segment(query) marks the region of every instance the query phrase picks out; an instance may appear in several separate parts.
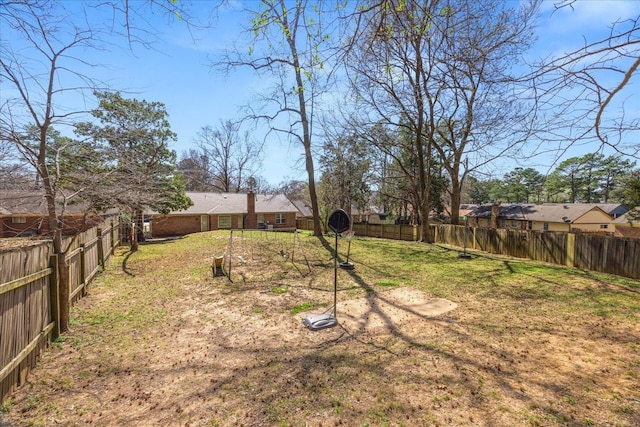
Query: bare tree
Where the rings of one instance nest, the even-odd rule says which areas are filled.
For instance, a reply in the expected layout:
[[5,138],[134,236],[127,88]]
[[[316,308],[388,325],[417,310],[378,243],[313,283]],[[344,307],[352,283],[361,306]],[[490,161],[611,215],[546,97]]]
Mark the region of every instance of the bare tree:
[[[280,133],[302,145],[314,221],[314,235],[322,235],[316,190],[313,150],[313,127],[312,122],[321,92],[327,90],[331,76],[328,50],[331,31],[325,27],[331,24],[322,10],[333,5],[300,0],[291,5],[282,0],[263,0],[254,4],[255,8],[247,11],[251,17],[251,24],[246,34],[251,35],[248,52],[246,45],[224,54],[222,59],[216,59],[213,65],[227,71],[240,67],[247,67],[258,73],[271,84],[272,92],[263,96],[262,101],[267,108],[260,111],[250,107],[249,118],[267,120],[273,132]],[[269,107],[273,113],[266,112]]]
[[[535,104],[540,122],[537,127],[537,136],[549,150],[555,148],[557,160],[573,145],[591,142],[598,142],[601,148],[608,147],[619,154],[639,158],[640,154],[639,134],[640,130],[640,118],[637,105],[637,89],[634,85],[640,68],[640,12],[631,11],[631,16],[625,16],[609,24],[608,35],[595,40],[584,39],[584,44],[579,48],[557,56],[551,56],[531,64],[532,72],[524,78],[530,83],[532,100]],[[556,3],[556,9],[572,10],[586,6],[586,2],[576,2],[572,0],[564,0]]]
[[177,171],[184,176],[186,181],[185,186],[186,191],[211,191],[213,187],[212,181],[213,181],[209,171],[209,159],[199,150],[193,148],[183,152],[177,165]]
[[[86,111],[76,109],[68,110],[58,106],[55,101],[69,92],[79,92],[96,87],[96,83],[83,73],[87,64],[82,59],[82,49],[96,49],[96,31],[91,28],[82,28],[66,25],[71,17],[65,13],[58,15],[58,10],[39,2],[18,2],[4,5],[0,24],[6,29],[11,29],[24,48],[19,50],[13,48],[14,44],[2,44],[0,58],[0,78],[6,85],[4,91],[11,87],[11,99],[3,103],[0,113],[0,138],[14,144],[33,161],[44,191],[48,214],[48,222],[52,233],[54,252],[57,256],[60,305],[60,332],[67,330],[69,322],[69,294],[68,269],[65,257],[70,244],[65,242],[62,235],[64,214],[68,203],[75,195],[63,192],[47,161],[49,142],[48,135],[53,125],[65,126],[70,124],[74,117]],[[35,126],[37,133],[37,145],[32,144],[30,138],[26,138],[28,126]]]
[[531,37],[531,25],[538,3],[534,1],[515,11],[510,4],[499,1],[400,1],[388,0],[363,9],[362,29],[356,33],[357,40],[347,65],[352,78],[354,91],[364,105],[357,109],[358,123],[364,118],[363,110],[369,112],[368,123],[377,123],[400,130],[404,137],[391,140],[402,145],[400,151],[382,147],[387,141],[378,141],[375,145],[390,155],[403,155],[394,159],[397,170],[405,173],[407,178],[415,176],[415,191],[422,221],[422,240],[430,242],[428,222],[436,176],[434,150],[440,159],[437,168],[444,167],[450,177],[451,219],[457,224],[461,192],[466,174],[496,158],[502,156],[516,144],[515,130],[526,115],[512,99],[509,76],[505,74],[511,61],[527,46],[526,39]]
[[28,189],[34,185],[33,171],[22,157],[17,151],[16,147],[8,143],[0,141],[0,190],[19,189]]
[[438,80],[442,88],[437,101],[440,113],[434,145],[451,180],[449,191],[451,207],[451,223],[458,224],[462,189],[467,175],[476,169],[515,152],[529,137],[526,124],[531,120],[530,110],[515,97],[514,79],[510,74],[511,64],[516,63],[532,42],[533,26],[539,2],[522,3],[516,8],[500,0],[450,2],[445,19],[440,19],[435,26],[443,42],[442,48],[427,57],[430,66],[439,68]]
[[308,184],[304,181],[289,181],[280,183],[278,188],[273,189],[274,192],[282,193],[288,198],[293,201],[303,201],[309,203]]
[[258,176],[252,176],[247,179],[246,186],[246,190],[258,194],[262,194],[283,193],[286,195],[286,191],[282,191],[272,184],[267,181],[264,177]]
[[[117,23],[123,11],[126,22],[124,34],[131,43],[141,42],[146,45],[148,39],[139,37],[153,34],[150,32],[141,34],[142,27],[136,27],[137,23],[145,22],[128,1],[85,3],[70,3],[45,0],[18,0],[3,3],[0,18],[4,41],[0,45],[0,78],[3,100],[0,106],[0,141],[12,143],[27,157],[32,159],[45,197],[54,250],[58,265],[60,308],[60,333],[69,328],[69,277],[65,256],[70,246],[63,237],[63,218],[69,202],[83,200],[84,188],[67,189],[62,183],[61,175],[53,172],[57,165],[49,163],[51,132],[53,126],[60,131],[71,129],[75,120],[89,112],[83,101],[79,105],[77,99],[86,100],[94,90],[106,89],[105,85],[92,78],[92,69],[99,65],[86,61],[87,52],[104,51],[107,45],[104,41],[122,27]],[[114,20],[105,19],[100,25],[86,23],[86,13],[105,9],[109,12],[104,15]],[[27,129],[33,125],[37,131],[36,145],[32,140]],[[65,6],[73,6],[77,10],[68,10]]]
[[[391,0],[375,3],[372,7],[362,8],[362,27],[354,33],[353,49],[346,63],[357,98],[362,102],[354,129],[359,128],[364,120],[369,120],[368,128],[377,123],[407,130],[405,134],[411,136],[411,150],[400,151],[413,154],[407,167],[402,166],[409,177],[414,164],[417,168],[416,196],[422,220],[421,241],[432,242],[429,226],[429,216],[431,177],[431,155],[438,123],[436,110],[440,87],[435,85],[436,69],[425,64],[426,54],[438,48],[442,43],[442,39],[434,40],[429,36],[433,25],[433,17],[440,14],[442,7],[436,2],[398,2]],[[392,150],[387,150],[387,154],[392,154]]]
[[229,120],[221,121],[219,127],[215,128],[208,126],[203,127],[198,133],[196,142],[202,156],[206,161],[211,179],[212,189],[224,192],[238,192],[249,188],[248,180],[255,175],[260,163],[263,146],[251,138],[248,131],[242,132],[240,123],[235,123]]

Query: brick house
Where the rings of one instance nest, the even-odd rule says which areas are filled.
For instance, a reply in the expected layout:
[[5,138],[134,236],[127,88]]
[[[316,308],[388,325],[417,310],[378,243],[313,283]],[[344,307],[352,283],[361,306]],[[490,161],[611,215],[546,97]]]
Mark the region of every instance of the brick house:
[[613,232],[612,217],[608,212],[614,210],[618,212],[625,207],[615,208],[623,205],[573,204],[559,204],[547,203],[542,205],[522,204],[503,204],[483,205],[478,207],[468,215],[469,226],[474,227],[497,228],[520,230],[571,232],[579,231],[588,232]]
[[176,236],[205,231],[224,229],[258,229],[262,228],[285,229],[295,229],[298,210],[286,196],[280,194],[272,195],[250,193],[227,193],[187,192],[186,194],[192,201],[194,205],[185,210],[173,212],[167,215],[152,212],[148,214],[151,218],[151,237],[157,237]]
[[[36,190],[2,190],[0,194],[0,238],[47,236],[50,231],[48,215],[44,192]],[[63,235],[74,235],[102,222],[104,215],[91,214],[85,215],[83,205],[68,204],[64,216],[58,216],[58,220],[63,224]]]

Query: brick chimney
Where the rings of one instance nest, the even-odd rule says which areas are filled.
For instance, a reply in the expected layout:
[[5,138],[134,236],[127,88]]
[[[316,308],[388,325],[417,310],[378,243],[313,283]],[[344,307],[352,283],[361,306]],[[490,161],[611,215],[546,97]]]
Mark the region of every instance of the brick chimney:
[[490,226],[493,230],[498,228],[498,223],[499,211],[500,201],[496,201],[492,204],[491,211],[491,221]]
[[247,215],[245,223],[246,223],[245,228],[252,229],[257,228],[257,218],[255,210],[256,197],[252,190],[247,193]]

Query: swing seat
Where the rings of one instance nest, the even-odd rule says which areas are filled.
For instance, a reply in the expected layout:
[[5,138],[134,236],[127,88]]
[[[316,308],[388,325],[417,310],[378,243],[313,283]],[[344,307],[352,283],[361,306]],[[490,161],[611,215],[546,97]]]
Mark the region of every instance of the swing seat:
[[323,313],[325,314],[314,314],[306,317],[303,321],[304,325],[310,330],[315,331],[336,326],[337,324],[337,319],[331,314]]
[[214,256],[212,259],[212,271],[213,277],[216,277],[219,273],[217,272],[220,272],[220,274],[224,274],[223,269],[223,264],[224,256]]

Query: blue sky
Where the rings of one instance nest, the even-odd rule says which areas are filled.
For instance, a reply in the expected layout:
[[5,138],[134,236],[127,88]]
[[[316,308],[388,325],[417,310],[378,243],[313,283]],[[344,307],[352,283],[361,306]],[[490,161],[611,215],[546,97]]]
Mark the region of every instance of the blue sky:
[[[254,100],[255,93],[267,88],[262,81],[247,70],[234,72],[227,76],[217,74],[209,68],[210,56],[233,43],[243,23],[232,9],[219,9],[213,27],[189,32],[185,23],[174,20],[168,24],[167,17],[161,14],[149,16],[149,21],[161,31],[159,43],[154,50],[134,46],[133,52],[125,46],[99,54],[99,62],[110,65],[108,69],[95,69],[95,73],[102,73],[101,78],[108,80],[114,90],[122,90],[125,96],[165,103],[172,128],[179,140],[171,146],[180,155],[184,150],[195,148],[194,141],[199,130],[206,125],[216,126],[223,120],[241,118],[240,108]],[[556,56],[583,46],[584,40],[593,41],[607,34],[609,25],[615,20],[637,16],[640,1],[616,1],[578,0],[572,8],[566,7],[554,12],[554,0],[543,4],[538,33],[539,40],[530,54],[530,58]],[[266,151],[260,175],[273,185],[292,179],[306,180],[301,147],[271,134],[266,140]],[[196,2],[194,12],[205,18],[211,8],[211,2]],[[506,162],[493,165],[495,175],[500,176],[513,168],[514,164]],[[549,156],[542,156],[529,163],[542,169],[552,161]],[[583,146],[568,150],[567,156],[584,154],[594,147]],[[637,75],[632,82],[631,90],[639,93]],[[263,141],[264,131],[256,130],[255,139]],[[636,101],[634,114],[640,114],[640,101]],[[68,1],[68,6],[72,8],[79,3]]]
[[[578,50],[586,44],[592,43],[605,38],[610,34],[612,22],[640,17],[640,2],[636,0],[623,1],[579,0],[570,7],[557,9],[553,6],[557,1],[545,1],[542,5],[537,35],[538,41],[528,55],[530,59],[549,57],[562,57],[565,53]],[[532,165],[545,174],[549,167],[557,166],[558,162],[570,157],[583,155],[599,148],[598,144],[575,144],[559,159],[555,159],[555,153],[539,156],[528,161],[528,165]],[[637,72],[622,92],[615,98],[616,102],[624,101],[625,114],[636,118],[640,118],[640,79]],[[619,76],[611,80],[611,74],[607,74],[601,81],[608,89],[612,89],[618,85],[623,77]],[[604,155],[612,155],[616,153],[606,146],[602,151]],[[637,147],[640,141],[640,135],[634,133],[634,140],[626,143],[633,142]],[[608,111],[615,111],[617,105],[613,105]]]

